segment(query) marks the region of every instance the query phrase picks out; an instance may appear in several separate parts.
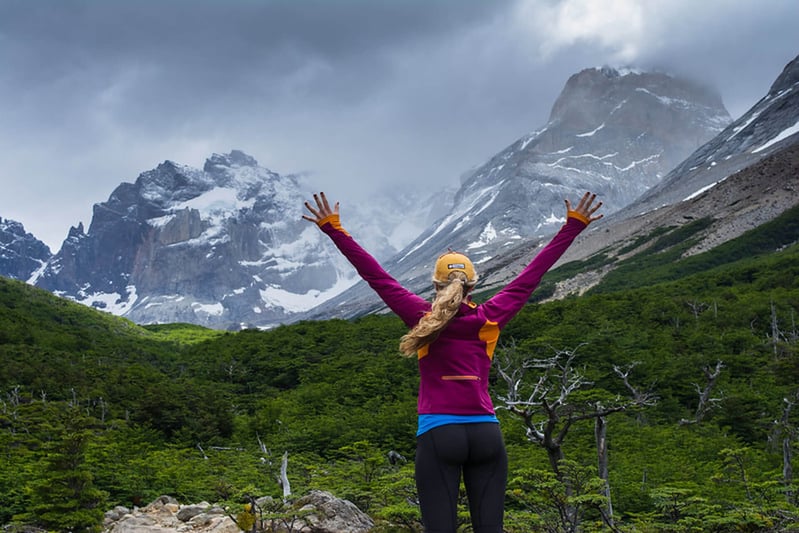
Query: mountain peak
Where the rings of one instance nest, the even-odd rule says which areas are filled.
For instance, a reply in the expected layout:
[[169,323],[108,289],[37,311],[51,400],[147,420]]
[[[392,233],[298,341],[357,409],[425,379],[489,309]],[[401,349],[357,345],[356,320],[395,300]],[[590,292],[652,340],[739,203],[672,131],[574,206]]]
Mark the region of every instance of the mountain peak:
[[231,168],[242,167],[258,167],[258,163],[256,159],[240,150],[233,149],[229,154],[219,154],[215,153],[207,159],[204,165],[204,171],[208,172],[212,172],[219,167]]
[[798,83],[799,83],[799,56],[798,56],[788,63],[772,85],[769,91],[770,96],[778,93],[789,89]]
[[22,223],[0,217],[0,273],[5,276],[21,280],[27,280],[48,261],[51,255],[50,249],[42,242],[26,231]]
[[726,125],[730,120],[718,92],[691,80],[680,78],[661,72],[641,70],[631,66],[619,68],[605,66],[585,69],[571,76],[553,106],[550,115],[550,122],[558,121],[565,125],[572,123],[577,127],[598,126],[600,120],[612,114],[629,111],[630,105],[641,99],[651,99],[650,103],[664,107],[696,108],[713,119],[721,116]]

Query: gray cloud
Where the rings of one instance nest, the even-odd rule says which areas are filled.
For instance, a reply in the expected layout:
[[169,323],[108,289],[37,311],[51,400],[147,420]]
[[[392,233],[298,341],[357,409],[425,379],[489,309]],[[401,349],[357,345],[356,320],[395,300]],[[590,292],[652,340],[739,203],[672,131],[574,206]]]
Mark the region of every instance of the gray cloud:
[[70,0],[4,0],[0,5],[0,183],[0,217],[16,219],[56,250],[71,224],[90,221],[92,204],[106,200],[115,186],[168,159],[200,167],[209,154],[241,148],[278,173],[308,172],[313,184],[336,193],[343,200],[362,201],[382,185],[411,188],[455,182],[462,173],[546,122],[551,106],[569,75],[605,63],[664,69],[697,79],[717,88],[734,117],[741,114],[763,96],[784,65],[799,53],[793,24],[799,17],[799,4],[791,0],[740,1],[638,0],[507,0],[492,2],[477,0],[229,0]]

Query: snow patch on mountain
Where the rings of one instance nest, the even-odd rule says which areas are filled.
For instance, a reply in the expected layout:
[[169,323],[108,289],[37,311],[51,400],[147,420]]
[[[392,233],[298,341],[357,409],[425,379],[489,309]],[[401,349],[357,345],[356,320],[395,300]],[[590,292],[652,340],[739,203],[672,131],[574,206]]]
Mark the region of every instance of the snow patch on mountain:
[[287,291],[277,286],[268,286],[260,291],[261,300],[266,307],[278,307],[288,312],[297,313],[309,310],[342,293],[354,285],[360,279],[355,276],[346,277],[342,276],[337,280],[335,284],[328,289],[323,291],[312,289],[304,293],[300,294]]
[[772,146],[789,137],[799,132],[799,120],[794,125],[783,130],[770,140],[752,151],[754,153],[762,152],[768,149]]
[[[135,285],[127,285],[125,295],[115,292],[95,292],[89,293],[85,291],[81,291],[73,299],[77,302],[92,307],[96,307],[113,314],[123,316],[135,305],[138,299]],[[61,296],[69,297],[69,295],[61,293]]]

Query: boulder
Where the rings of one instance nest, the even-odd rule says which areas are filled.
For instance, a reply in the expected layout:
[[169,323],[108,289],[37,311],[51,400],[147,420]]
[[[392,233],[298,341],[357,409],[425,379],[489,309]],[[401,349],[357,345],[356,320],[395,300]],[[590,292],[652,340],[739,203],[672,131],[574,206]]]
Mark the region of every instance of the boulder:
[[300,530],[318,533],[364,533],[370,531],[375,525],[373,520],[367,515],[361,511],[350,501],[334,497],[330,492],[315,490],[300,498],[292,506],[299,511],[308,527]]

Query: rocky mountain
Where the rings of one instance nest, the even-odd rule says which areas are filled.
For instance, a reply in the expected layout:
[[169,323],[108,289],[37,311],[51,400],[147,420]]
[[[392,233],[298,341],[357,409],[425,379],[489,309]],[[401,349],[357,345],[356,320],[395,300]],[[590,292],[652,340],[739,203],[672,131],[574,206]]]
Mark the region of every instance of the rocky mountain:
[[[599,269],[586,271],[560,285],[555,297],[586,290],[595,284],[620,261],[630,257],[646,248],[646,236],[655,231],[678,228],[695,220],[707,218],[713,222],[693,237],[697,241],[687,253],[696,254],[711,249],[767,222],[799,204],[799,56],[786,66],[765,97],[711,140],[699,148],[657,184],[622,210],[610,214],[579,237],[563,257],[560,264],[587,259],[601,254],[606,257]],[[485,266],[484,288],[503,284],[529,260],[530,251],[539,246],[541,239],[525,239]]]
[[26,231],[24,227],[20,222],[0,217],[0,275],[24,281],[28,281],[38,271],[43,268],[51,256],[51,251],[47,245]]
[[[612,213],[629,204],[659,182],[673,168],[706,142],[714,138],[732,121],[717,93],[695,83],[665,74],[627,69],[596,68],[583,70],[570,78],[553,106],[548,123],[504,149],[479,168],[467,175],[455,197],[453,210],[424,232],[402,252],[385,265],[388,270],[413,290],[421,292],[428,289],[431,266],[435,258],[449,248],[464,252],[486,273],[509,259],[509,251],[523,243],[528,250],[530,239],[537,241],[557,230],[564,221],[563,198],[578,198],[587,190],[595,191],[604,201],[604,213]],[[310,317],[355,315],[383,307],[366,286],[361,283],[311,312]]]
[[[220,329],[274,325],[312,307],[356,282],[351,270],[326,244],[317,228],[301,218],[303,203],[311,194],[296,176],[283,176],[261,166],[251,156],[235,150],[225,155],[215,154],[206,161],[202,170],[168,161],[140,175],[135,182],[118,185],[106,202],[96,204],[88,231],[81,225],[71,228],[61,248],[32,280],[33,284],[85,304],[126,317],[139,323],[189,322]],[[404,244],[422,228],[412,224],[428,224],[425,213],[431,209],[418,199],[406,196],[392,199],[409,212],[424,211],[402,222],[400,213],[378,219],[387,226],[376,226],[373,212],[349,210],[379,256],[396,253],[398,243]]]
[[294,176],[281,176],[258,165],[254,158],[235,150],[228,155],[212,155],[201,170],[168,161],[140,175],[135,182],[118,185],[106,202],[95,204],[88,232],[81,226],[72,228],[62,247],[35,281],[36,285],[85,304],[125,316],[137,322],[191,322],[219,328],[280,321],[293,310],[300,296],[312,300],[322,297],[322,290],[308,291],[308,286],[337,290],[348,281],[338,276],[339,269],[329,267],[336,261],[319,243],[319,236],[300,217],[301,204],[305,198]]

